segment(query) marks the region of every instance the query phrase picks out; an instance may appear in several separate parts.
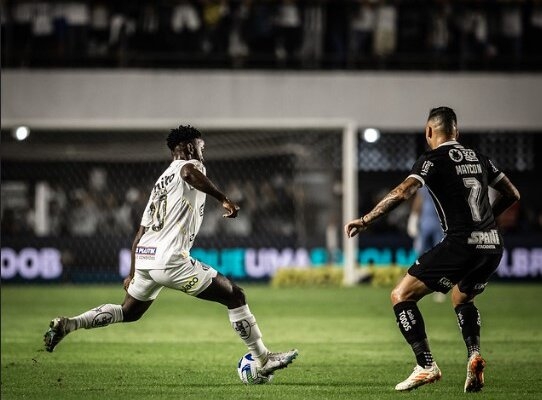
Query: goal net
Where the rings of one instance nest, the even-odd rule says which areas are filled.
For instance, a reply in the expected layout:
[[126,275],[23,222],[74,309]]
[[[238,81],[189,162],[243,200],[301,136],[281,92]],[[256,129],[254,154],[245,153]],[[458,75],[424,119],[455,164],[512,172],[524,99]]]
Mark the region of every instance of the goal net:
[[[27,140],[18,142],[4,131],[2,138],[2,280],[49,280],[65,282],[119,281],[129,271],[131,243],[153,184],[170,162],[170,155],[165,143],[167,132],[178,123],[169,122],[140,124],[115,122],[89,126],[66,122],[35,127]],[[204,155],[208,175],[229,197],[240,205],[241,211],[235,220],[222,219],[221,204],[208,196],[205,217],[193,249],[193,255],[235,279],[263,280],[271,278],[279,268],[315,268],[330,265],[346,265],[345,283],[353,283],[354,256],[357,240],[343,240],[342,228],[344,221],[357,216],[357,133],[355,125],[347,121],[202,121],[191,123],[201,130],[206,143]]]

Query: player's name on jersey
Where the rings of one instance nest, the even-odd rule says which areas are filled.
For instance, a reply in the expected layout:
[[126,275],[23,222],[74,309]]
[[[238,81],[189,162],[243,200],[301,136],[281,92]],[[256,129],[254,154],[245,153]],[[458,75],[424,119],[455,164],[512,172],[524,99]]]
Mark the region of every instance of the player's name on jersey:
[[153,189],[154,191],[158,191],[166,188],[167,185],[173,181],[175,174],[170,174],[172,175],[162,177],[162,179],[158,182],[155,184]]
[[482,169],[480,164],[464,164],[455,166],[457,175],[474,174],[482,174]]

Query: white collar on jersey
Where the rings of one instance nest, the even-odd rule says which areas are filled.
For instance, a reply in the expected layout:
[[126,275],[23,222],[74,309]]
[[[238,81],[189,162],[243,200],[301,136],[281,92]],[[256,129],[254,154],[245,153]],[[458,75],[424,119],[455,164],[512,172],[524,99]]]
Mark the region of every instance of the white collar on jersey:
[[459,144],[460,143],[455,140],[451,140],[440,144],[437,148],[443,146]]

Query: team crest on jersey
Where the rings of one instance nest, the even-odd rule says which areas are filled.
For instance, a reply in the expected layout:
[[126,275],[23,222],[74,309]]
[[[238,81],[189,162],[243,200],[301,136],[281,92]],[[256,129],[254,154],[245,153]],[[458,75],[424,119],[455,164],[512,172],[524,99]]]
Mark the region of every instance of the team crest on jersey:
[[455,162],[461,162],[463,159],[463,153],[459,150],[454,148],[450,150],[449,151],[448,153],[450,158]]

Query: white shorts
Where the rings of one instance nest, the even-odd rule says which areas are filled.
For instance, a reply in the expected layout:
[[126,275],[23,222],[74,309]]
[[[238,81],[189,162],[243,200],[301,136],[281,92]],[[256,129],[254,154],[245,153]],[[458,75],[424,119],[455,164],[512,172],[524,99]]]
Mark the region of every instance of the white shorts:
[[211,267],[195,259],[189,257],[181,266],[165,269],[135,270],[135,274],[127,290],[128,294],[138,300],[143,301],[155,300],[164,286],[172,289],[181,291],[190,295],[196,296],[208,287],[211,283],[213,278],[217,275],[217,271]]

